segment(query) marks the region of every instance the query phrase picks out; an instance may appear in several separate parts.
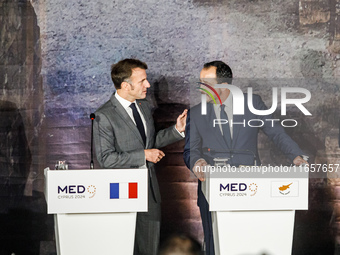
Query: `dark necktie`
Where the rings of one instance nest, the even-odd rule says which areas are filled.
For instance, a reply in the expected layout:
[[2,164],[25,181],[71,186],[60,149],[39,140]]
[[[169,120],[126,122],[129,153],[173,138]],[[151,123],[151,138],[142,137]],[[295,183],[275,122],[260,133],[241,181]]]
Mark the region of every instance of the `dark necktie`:
[[231,142],[232,144],[230,129],[228,117],[228,116],[224,109],[225,107],[224,103],[223,105],[222,103],[221,108],[220,118],[223,119],[227,120],[228,122],[227,124],[221,124],[222,126],[223,135],[224,139],[227,144],[228,148],[232,149],[231,148]]
[[146,144],[146,138],[144,126],[140,115],[136,107],[135,103],[132,103],[130,106],[133,112],[133,116],[139,132],[142,138],[144,143],[144,148]]

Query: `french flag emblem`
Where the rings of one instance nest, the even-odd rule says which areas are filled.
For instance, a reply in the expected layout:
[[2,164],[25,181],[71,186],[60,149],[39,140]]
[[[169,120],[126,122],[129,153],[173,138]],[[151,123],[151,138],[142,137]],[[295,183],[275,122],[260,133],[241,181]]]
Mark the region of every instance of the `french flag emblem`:
[[138,197],[138,183],[110,183],[110,199],[137,199]]

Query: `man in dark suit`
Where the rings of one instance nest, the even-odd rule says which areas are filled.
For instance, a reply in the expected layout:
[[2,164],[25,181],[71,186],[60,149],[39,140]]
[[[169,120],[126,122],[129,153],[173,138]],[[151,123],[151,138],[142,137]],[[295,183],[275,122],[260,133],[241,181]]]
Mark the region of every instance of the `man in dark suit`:
[[[186,129],[186,141],[184,151],[184,160],[188,168],[193,171],[199,180],[198,187],[198,205],[200,209],[204,233],[204,238],[206,246],[206,254],[209,255],[215,254],[214,249],[213,235],[211,217],[209,210],[209,206],[201,190],[201,181],[205,181],[205,175],[202,167],[209,165],[214,165],[213,159],[218,157],[225,158],[230,158],[228,162],[231,166],[248,165],[254,165],[255,162],[260,163],[257,147],[257,140],[260,127],[252,127],[248,125],[239,124],[252,119],[258,119],[263,120],[264,124],[261,128],[265,134],[269,137],[294,164],[299,165],[303,163],[307,163],[301,156],[303,153],[296,143],[286,134],[283,128],[275,123],[264,121],[264,119],[272,119],[271,115],[263,116],[259,116],[252,113],[248,107],[246,97],[244,101],[244,115],[233,115],[233,109],[232,96],[230,96],[230,90],[225,88],[215,88],[216,93],[219,95],[222,104],[217,104],[207,103],[206,115],[201,115],[201,104],[194,106],[188,113]],[[205,64],[200,74],[200,79],[202,83],[213,89],[216,84],[231,84],[232,78],[232,72],[229,66],[220,61],[214,61]],[[267,108],[261,98],[257,95],[252,95],[254,109],[265,110]],[[213,126],[213,119],[220,119],[229,120],[227,124],[217,124]],[[251,126],[262,126],[260,125],[253,122]],[[237,124],[231,125],[232,122]],[[215,99],[218,99],[217,94]]]
[[158,162],[165,156],[163,152],[158,149],[172,143],[183,139],[186,121],[187,109],[177,118],[176,125],[160,131],[156,134],[150,106],[145,98],[147,91],[150,85],[147,79],[146,71],[147,67],[145,63],[135,59],[125,59],[112,66],[111,75],[116,91],[109,100],[96,111],[96,115],[94,127],[94,139],[97,159],[101,167],[106,168],[136,168],[147,167],[149,171],[148,206],[148,212],[137,214],[134,254],[143,255],[156,255],[159,243],[160,227],[160,201],[161,203],[160,193],[155,171],[154,164]]

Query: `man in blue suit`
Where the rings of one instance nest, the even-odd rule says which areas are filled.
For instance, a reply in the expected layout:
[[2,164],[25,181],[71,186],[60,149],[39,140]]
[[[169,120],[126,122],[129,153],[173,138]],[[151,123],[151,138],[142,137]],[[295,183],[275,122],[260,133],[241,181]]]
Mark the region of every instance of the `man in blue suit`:
[[[209,211],[209,206],[201,190],[201,182],[205,181],[205,177],[203,167],[207,165],[214,165],[213,159],[219,157],[226,158],[230,158],[228,162],[232,166],[261,164],[260,163],[257,147],[258,133],[260,128],[289,159],[296,165],[307,163],[300,155],[304,154],[297,144],[286,134],[282,126],[275,124],[278,122],[265,121],[265,119],[273,119],[270,115],[262,116],[256,115],[249,110],[245,93],[244,108],[244,115],[233,115],[233,99],[230,95],[230,90],[225,88],[214,88],[215,84],[231,84],[232,80],[232,72],[229,66],[221,61],[214,61],[205,64],[200,73],[200,80],[206,87],[213,88],[218,95],[214,95],[216,100],[220,100],[221,104],[217,104],[207,103],[206,115],[201,115],[201,104],[192,107],[188,113],[186,129],[186,141],[184,151],[184,160],[187,166],[198,177],[198,205],[200,209],[204,233],[204,239],[206,246],[206,255],[215,255],[214,248],[211,215]],[[267,108],[259,95],[252,95],[253,107],[258,110],[266,110]],[[214,119],[221,119],[228,120],[227,124],[224,123],[213,125]],[[249,120],[256,120],[263,120],[263,126],[252,121],[252,127],[247,124]]]

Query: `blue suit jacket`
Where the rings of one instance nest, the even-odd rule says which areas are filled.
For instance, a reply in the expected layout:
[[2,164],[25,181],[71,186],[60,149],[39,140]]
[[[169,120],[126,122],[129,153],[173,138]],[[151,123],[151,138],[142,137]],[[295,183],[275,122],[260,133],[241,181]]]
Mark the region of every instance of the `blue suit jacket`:
[[[229,163],[234,166],[245,165],[254,165],[255,157],[259,165],[260,163],[257,146],[259,129],[261,129],[288,158],[292,161],[299,155],[304,154],[296,143],[288,136],[279,122],[275,121],[272,128],[272,121],[266,121],[266,119],[273,119],[272,115],[261,116],[253,114],[248,108],[246,94],[245,95],[244,115],[233,115],[233,137],[231,147],[228,147],[221,133],[219,126],[213,127],[213,119],[216,119],[215,112],[212,104],[207,103],[207,115],[201,115],[201,104],[195,106],[189,110],[187,119],[184,155],[184,160],[188,168],[191,170],[198,159],[202,158],[206,160],[210,165],[214,165],[213,159],[216,157],[230,158]],[[253,95],[253,105],[255,109],[262,110],[268,109],[259,95]],[[264,124],[262,127],[252,127],[248,126],[248,121],[254,119],[262,120]],[[261,121],[253,121],[249,124],[253,126],[261,126]],[[202,196],[199,181],[198,200]],[[241,124],[236,124],[245,122],[245,127]]]

